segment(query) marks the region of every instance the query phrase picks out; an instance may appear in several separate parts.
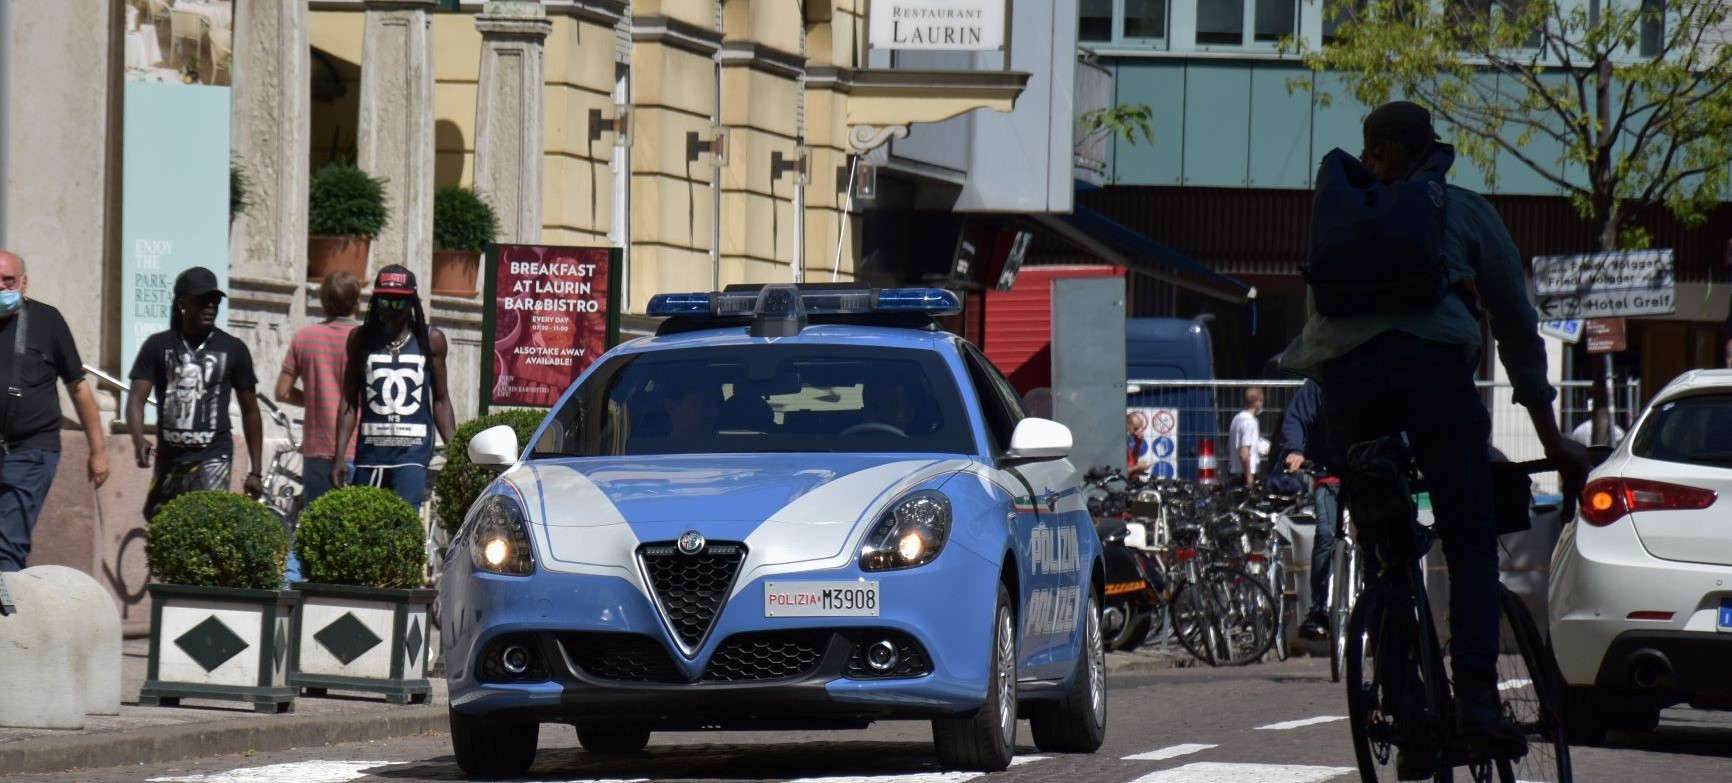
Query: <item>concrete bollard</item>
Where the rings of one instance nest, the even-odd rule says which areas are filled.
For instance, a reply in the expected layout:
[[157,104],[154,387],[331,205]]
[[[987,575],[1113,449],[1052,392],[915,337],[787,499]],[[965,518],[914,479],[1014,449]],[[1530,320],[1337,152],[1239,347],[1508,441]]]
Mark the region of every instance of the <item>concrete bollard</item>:
[[3,575],[16,611],[0,619],[0,678],[11,684],[28,683],[34,699],[0,699],[0,726],[34,728],[83,729],[86,714],[118,715],[121,683],[121,633],[118,614],[106,590],[83,572],[61,566],[39,566]]

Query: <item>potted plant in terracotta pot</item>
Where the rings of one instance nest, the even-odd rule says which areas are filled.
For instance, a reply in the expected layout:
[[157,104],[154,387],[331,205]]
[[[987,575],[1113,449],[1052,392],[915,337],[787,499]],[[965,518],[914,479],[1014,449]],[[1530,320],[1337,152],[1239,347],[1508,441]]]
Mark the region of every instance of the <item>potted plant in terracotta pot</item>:
[[434,202],[432,294],[470,298],[477,294],[476,286],[482,252],[499,234],[499,223],[494,209],[474,190],[459,186],[446,186],[435,191]]
[[169,501],[147,525],[146,552],[152,579],[148,587],[152,600],[147,676],[139,700],[142,706],[176,706],[182,698],[249,701],[257,712],[292,712],[295,691],[287,682],[290,619],[298,594],[280,589],[289,539],[280,524],[265,506],[240,495],[223,491],[194,491]]
[[301,513],[294,544],[307,581],[294,583],[302,599],[293,616],[289,685],[305,689],[310,696],[324,696],[326,689],[383,693],[391,703],[424,703],[431,689],[426,676],[429,642],[428,610],[436,592],[421,588],[426,560],[425,533],[417,510],[393,492],[375,487],[353,486],[323,494]]
[[339,270],[347,270],[365,280],[371,239],[384,229],[389,219],[385,198],[385,180],[371,175],[349,163],[333,162],[314,173],[309,184],[308,226],[309,230],[307,278],[311,282],[321,282],[325,276]]

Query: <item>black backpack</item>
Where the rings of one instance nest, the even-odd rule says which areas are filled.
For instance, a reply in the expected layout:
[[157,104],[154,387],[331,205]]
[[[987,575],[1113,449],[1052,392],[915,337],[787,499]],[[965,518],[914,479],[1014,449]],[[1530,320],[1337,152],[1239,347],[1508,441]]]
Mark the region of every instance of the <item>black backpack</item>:
[[1385,183],[1356,157],[1338,148],[1324,156],[1317,174],[1310,248],[1302,273],[1312,291],[1317,312],[1330,318],[1430,309],[1450,292],[1444,248],[1444,174],[1454,155],[1437,156],[1409,179]]

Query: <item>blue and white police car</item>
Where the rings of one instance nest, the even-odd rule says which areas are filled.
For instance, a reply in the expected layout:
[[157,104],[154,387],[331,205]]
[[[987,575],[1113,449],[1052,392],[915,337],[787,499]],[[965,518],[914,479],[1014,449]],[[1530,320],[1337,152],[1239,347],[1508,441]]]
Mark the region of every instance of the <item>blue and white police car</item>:
[[621,345],[600,358],[567,392],[525,447],[508,426],[480,432],[468,446],[472,461],[504,469],[472,507],[444,565],[441,592],[453,746],[459,766],[469,775],[516,775],[533,765],[540,722],[572,723],[584,749],[608,754],[639,751],[654,731],[861,728],[876,720],[930,720],[938,759],[952,769],[999,770],[1012,761],[1018,715],[1030,719],[1035,746],[1047,752],[1094,752],[1106,731],[1104,660],[1098,616],[1103,582],[1100,544],[1087,514],[1066,426],[1026,415],[1012,387],[976,347],[936,327],[935,318],[960,311],[957,295],[945,290],[768,286],[654,297],[648,313],[666,318],[655,335]]

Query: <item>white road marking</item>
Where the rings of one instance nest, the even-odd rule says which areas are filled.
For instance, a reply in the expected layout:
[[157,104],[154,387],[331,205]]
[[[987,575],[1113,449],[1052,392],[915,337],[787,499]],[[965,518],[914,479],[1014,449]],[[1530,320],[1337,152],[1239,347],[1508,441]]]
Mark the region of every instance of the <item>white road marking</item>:
[[1013,757],[1010,763],[1011,766],[1018,766],[1045,760],[1051,757],[1035,755],[1037,756],[1017,756]]
[[1311,718],[1280,722],[1258,727],[1254,730],[1289,730],[1302,727],[1346,720],[1347,716],[1320,716]]
[[1121,760],[1140,761],[1159,761],[1199,752],[1217,747],[1217,745],[1209,744],[1197,744],[1191,743],[1172,746],[1149,752],[1126,756]]
[[1287,765],[1197,762],[1180,767],[1152,773],[1137,779],[1134,783],[1324,783],[1339,777],[1357,772],[1354,768]]
[[[965,783],[984,777],[984,773],[956,771],[950,772],[932,772],[893,774],[873,774],[825,777],[803,777],[792,779],[797,783]],[[1015,767],[1049,759],[1049,756],[1014,756],[1010,765]]]
[[401,762],[355,761],[327,761],[318,760],[236,769],[228,771],[177,777],[152,778],[150,783],[346,783],[366,776],[364,770],[399,765]]
[[1498,690],[1504,691],[1522,688],[1529,686],[1533,682],[1529,679],[1516,679],[1499,682]]

